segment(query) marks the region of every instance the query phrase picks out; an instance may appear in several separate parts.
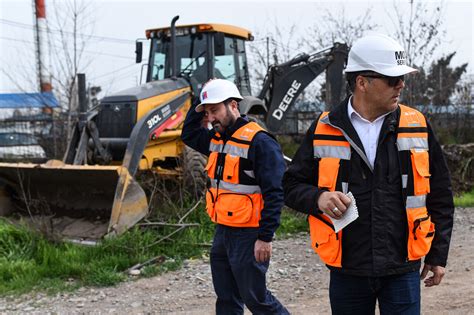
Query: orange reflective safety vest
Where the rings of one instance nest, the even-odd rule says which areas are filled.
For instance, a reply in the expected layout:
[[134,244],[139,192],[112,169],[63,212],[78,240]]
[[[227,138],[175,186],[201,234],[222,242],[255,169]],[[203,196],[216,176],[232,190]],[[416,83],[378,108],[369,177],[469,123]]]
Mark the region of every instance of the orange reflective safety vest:
[[[434,234],[434,226],[426,207],[426,196],[430,192],[429,171],[428,136],[426,118],[419,111],[400,104],[400,118],[397,130],[397,144],[400,164],[402,183],[402,189],[405,199],[405,204],[408,228],[408,242],[407,246],[408,260],[418,260],[429,252]],[[329,112],[324,112],[320,117],[316,126],[313,140],[314,158],[319,160],[319,167],[318,188],[334,191],[340,186],[342,191],[347,194],[351,155],[351,141],[341,129],[330,124],[328,117]],[[327,215],[320,213],[316,216],[308,216],[312,246],[315,251],[326,264],[337,267],[342,267],[342,230],[336,233],[330,219]]]
[[209,149],[210,153],[206,169],[210,182],[210,186],[207,191],[206,196],[206,206],[207,212],[213,222],[229,226],[240,227],[258,227],[263,207],[263,200],[261,190],[256,181],[251,161],[248,158],[248,153],[255,135],[259,132],[266,132],[257,123],[249,122],[235,131],[228,141],[224,142],[220,134],[216,133],[211,140]]

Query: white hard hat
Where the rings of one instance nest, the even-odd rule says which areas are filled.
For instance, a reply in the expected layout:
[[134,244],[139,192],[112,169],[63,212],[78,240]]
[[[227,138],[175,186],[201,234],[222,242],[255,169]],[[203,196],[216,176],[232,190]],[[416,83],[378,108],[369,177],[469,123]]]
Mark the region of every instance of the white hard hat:
[[385,35],[379,34],[371,34],[363,37],[355,42],[349,52],[348,61],[345,72],[373,71],[388,76],[395,77],[418,71],[418,70],[406,65],[406,54],[404,49],[401,45],[391,38]]
[[196,112],[201,112],[205,109],[203,105],[210,104],[215,104],[220,103],[230,98],[238,99],[239,101],[243,99],[238,89],[235,84],[227,80],[221,79],[214,79],[205,84],[200,94],[200,99],[201,103],[195,107]]

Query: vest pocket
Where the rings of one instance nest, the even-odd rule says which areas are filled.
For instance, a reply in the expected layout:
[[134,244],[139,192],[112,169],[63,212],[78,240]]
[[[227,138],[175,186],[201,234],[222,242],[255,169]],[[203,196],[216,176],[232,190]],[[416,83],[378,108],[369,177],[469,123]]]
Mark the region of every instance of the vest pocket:
[[[241,226],[247,223],[252,220],[252,217],[255,212],[253,208],[253,203],[251,199],[248,195],[243,194],[231,193],[220,193],[216,202],[215,209],[216,207],[217,222],[221,224],[232,226]],[[257,221],[255,226],[258,226],[258,219]]]
[[414,185],[414,195],[424,195],[430,193],[430,187],[429,180],[430,176],[429,169],[429,155],[427,150],[423,149],[411,149],[411,157],[413,173]]
[[336,187],[337,178],[340,164],[340,158],[325,157],[327,158],[322,158],[319,162],[318,187],[322,188],[326,188],[330,191],[334,191]]
[[408,240],[408,260],[417,260],[424,256],[429,252],[434,235],[435,230],[435,226],[433,222],[431,222],[431,217],[428,215],[426,207],[419,208],[411,208],[407,210],[408,222],[409,235]]
[[223,180],[230,183],[237,184],[239,181],[239,162],[240,158],[239,156],[235,156],[228,154],[226,154],[225,158],[225,162],[223,174]]
[[342,238],[342,231],[335,233],[331,223],[321,216],[316,217],[309,215],[308,220],[310,227],[310,233],[312,246],[315,251],[320,257],[321,260],[326,264],[337,267],[341,267],[342,247],[341,236]]
[[218,153],[216,152],[211,152],[210,156],[209,154],[208,162],[205,168],[205,170],[210,178],[215,178],[215,172],[217,161]]

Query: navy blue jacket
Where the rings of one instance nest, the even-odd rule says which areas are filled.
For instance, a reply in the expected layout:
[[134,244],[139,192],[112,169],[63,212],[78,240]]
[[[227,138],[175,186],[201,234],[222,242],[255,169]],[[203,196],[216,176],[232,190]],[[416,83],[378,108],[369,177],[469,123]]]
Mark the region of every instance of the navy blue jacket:
[[[281,209],[284,204],[284,197],[282,185],[282,178],[286,167],[280,147],[277,141],[267,133],[263,132],[259,132],[254,138],[249,150],[248,158],[252,163],[255,177],[263,195],[264,205],[261,215],[258,238],[263,241],[268,242],[272,241],[273,236],[280,223],[280,219]],[[187,115],[184,124],[181,137],[184,143],[193,149],[207,156],[210,154],[209,146],[212,136],[216,133],[213,129],[209,130],[201,125],[204,113],[197,113],[193,105]],[[222,136],[225,142],[238,129],[249,121],[243,116],[236,120],[235,124],[227,129],[225,134]]]

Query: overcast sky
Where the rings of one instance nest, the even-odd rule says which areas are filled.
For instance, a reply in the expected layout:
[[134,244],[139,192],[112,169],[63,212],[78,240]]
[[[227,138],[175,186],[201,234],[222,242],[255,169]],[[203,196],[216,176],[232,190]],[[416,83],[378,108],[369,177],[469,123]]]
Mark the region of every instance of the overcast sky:
[[[223,0],[213,2],[193,1],[127,1],[97,0],[89,1],[88,17],[91,23],[83,30],[96,36],[88,41],[84,54],[84,61],[89,65],[84,70],[90,84],[103,86],[104,92],[101,96],[138,84],[140,73],[140,65],[134,65],[134,41],[138,38],[144,38],[144,29],[169,25],[173,16],[180,15],[178,25],[205,22],[232,24],[246,28],[258,35],[274,29],[275,20],[282,28],[296,23],[298,32],[305,34],[309,28],[322,22],[323,8],[339,11],[343,5],[348,18],[359,16],[370,7],[372,8],[372,21],[380,26],[378,32],[393,33],[393,24],[388,17],[396,5],[409,14],[409,0],[399,1],[394,4],[393,0],[375,1],[252,1],[242,0],[238,2]],[[32,0],[0,0],[0,92],[34,91],[35,66],[34,60]],[[473,72],[474,53],[473,40],[473,21],[474,9],[472,0],[445,0],[445,27],[447,34],[438,55],[457,52],[452,64],[456,66],[469,61],[469,74]],[[46,0],[47,15],[52,21],[55,13],[52,0]],[[438,2],[425,0],[433,8]],[[256,36],[256,41],[264,39]],[[65,8],[59,8],[60,13]],[[12,80],[5,73],[9,74]]]

